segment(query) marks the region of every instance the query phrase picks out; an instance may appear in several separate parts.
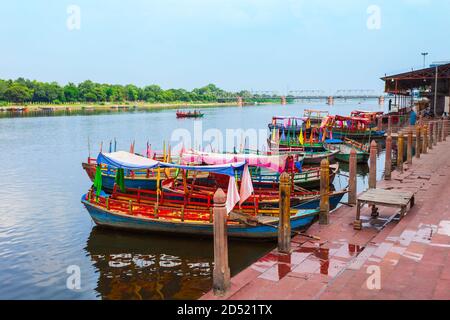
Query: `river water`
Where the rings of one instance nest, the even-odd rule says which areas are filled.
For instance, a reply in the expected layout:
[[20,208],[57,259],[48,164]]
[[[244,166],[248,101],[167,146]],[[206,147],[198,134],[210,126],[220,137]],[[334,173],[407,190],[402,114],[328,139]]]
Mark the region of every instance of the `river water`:
[[[213,246],[211,239],[183,238],[174,236],[146,235],[97,229],[80,202],[80,196],[89,189],[91,183],[81,167],[81,162],[86,160],[90,148],[92,157],[96,155],[103,140],[103,150],[109,149],[109,140],[117,139],[118,149],[127,150],[134,139],[137,152],[143,152],[148,139],[154,149],[162,150],[162,140],[170,140],[174,129],[183,128],[193,133],[195,125],[201,124],[204,130],[216,128],[225,133],[226,129],[266,129],[273,115],[289,115],[302,116],[305,108],[328,110],[333,114],[348,115],[353,109],[381,110],[376,101],[359,101],[337,102],[332,108],[322,104],[301,103],[284,106],[278,105],[265,105],[240,108],[231,106],[204,109],[204,120],[176,119],[174,110],[164,110],[149,112],[114,112],[72,115],[10,118],[3,113],[0,117],[1,174],[0,185],[0,299],[196,299],[211,288],[212,280]],[[274,243],[237,241],[231,241],[229,250],[231,273],[235,274],[275,247]],[[368,183],[368,166],[359,168],[358,187],[360,192]],[[69,289],[67,283],[79,269],[81,289]],[[335,180],[336,189],[348,186],[344,175]],[[378,168],[383,168],[384,157],[381,147]],[[378,171],[378,178],[382,177],[382,170]],[[342,165],[343,175],[348,170]]]

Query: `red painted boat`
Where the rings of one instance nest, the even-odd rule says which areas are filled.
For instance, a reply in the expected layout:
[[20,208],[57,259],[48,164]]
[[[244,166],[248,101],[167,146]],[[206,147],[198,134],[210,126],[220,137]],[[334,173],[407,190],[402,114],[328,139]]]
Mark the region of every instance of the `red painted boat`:
[[176,113],[177,118],[200,118],[204,116],[204,113],[200,113],[202,112],[196,110],[194,111],[190,111],[184,112],[186,111],[179,111],[179,109]]

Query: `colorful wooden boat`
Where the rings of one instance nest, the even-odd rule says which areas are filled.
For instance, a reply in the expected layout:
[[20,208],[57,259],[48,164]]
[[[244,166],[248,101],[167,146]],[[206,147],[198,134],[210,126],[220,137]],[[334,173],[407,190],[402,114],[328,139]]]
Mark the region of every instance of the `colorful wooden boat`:
[[283,116],[274,116],[273,118],[272,116],[272,121],[268,126],[270,130],[276,129],[280,131],[280,133],[284,130],[285,132],[289,132],[288,131],[297,133],[301,131],[301,130],[305,131],[305,121],[307,121],[307,118],[303,117]]
[[345,117],[335,115],[337,116],[330,116],[326,117],[322,123],[321,128],[327,128],[332,130],[332,139],[342,139],[348,138],[354,140],[364,140],[369,141],[373,139],[382,139],[385,135],[385,131],[380,131],[371,127],[371,122],[368,118],[362,117]]
[[26,107],[13,107],[5,109],[10,112],[17,113],[27,112],[28,110],[28,108]]
[[[181,204],[185,203],[194,203],[208,206],[212,206],[212,199],[217,188],[216,186],[192,185],[183,186],[179,184],[175,185],[176,181],[164,181],[162,188],[161,199],[166,200],[175,201]],[[275,209],[279,207],[279,189],[258,189],[256,188],[253,195],[244,202],[240,207],[250,210],[255,211],[267,209]],[[295,188],[291,193],[290,202],[291,208],[298,209],[317,209],[320,205],[320,192],[316,191],[311,191],[300,188]],[[333,210],[337,207],[348,190],[331,191],[329,195],[330,209]],[[136,190],[130,190],[126,192],[132,192],[136,194],[142,194],[142,191]],[[224,189],[225,193],[228,190]]]
[[[295,186],[298,187],[311,190],[320,187],[320,167],[303,167],[301,172],[291,172]],[[259,168],[251,168],[251,173],[253,185],[255,189],[272,190],[277,190],[279,187],[279,181],[280,175],[271,171]],[[228,184],[228,179],[220,175],[211,174],[210,176],[214,178],[214,183],[222,188],[226,188]],[[333,182],[335,177],[339,170],[339,163],[330,165],[330,186]]]
[[365,140],[380,139],[384,139],[385,135],[385,131],[371,130],[361,131],[347,130],[337,129],[333,129],[333,137],[337,139],[342,139],[349,138],[355,140]]
[[[193,209],[182,207],[157,207],[136,202],[132,200],[115,200],[104,194],[97,197],[91,191],[82,196],[81,200],[93,220],[98,226],[121,229],[144,232],[178,234],[197,236],[213,236],[213,217],[212,210],[198,209]],[[231,212],[227,224],[227,232],[229,237],[234,238],[261,239],[268,239],[275,240],[278,236],[278,217],[268,214],[261,214],[253,216],[248,214]],[[304,229],[309,226],[320,212],[317,208],[313,210],[293,210],[291,216],[291,229],[296,230]]]
[[325,117],[329,116],[329,112],[328,111],[316,110],[305,109],[304,112],[304,118],[308,119],[309,120],[311,125],[313,126],[317,126],[320,125]]
[[274,116],[272,121],[268,126],[270,130],[270,135],[268,142],[269,150],[274,151],[280,149],[291,149],[305,151],[324,151],[321,140],[319,139],[320,135],[318,128],[312,127],[308,118],[292,117],[286,117]]
[[[178,171],[174,169],[167,169],[160,169],[160,177],[158,178],[157,170],[127,170],[124,176],[124,186],[128,189],[139,188],[149,190],[156,190],[158,183],[167,178],[177,178]],[[106,191],[112,191],[114,187],[116,178],[116,169],[106,166],[102,166],[102,188]],[[89,159],[87,163],[82,163],[83,170],[85,170],[91,181],[94,181],[97,165],[95,160]],[[188,172],[188,182],[195,178],[199,183],[203,180],[207,180],[209,177],[208,173],[194,172]]]
[[204,113],[201,113],[200,111],[194,110],[196,111],[177,111],[176,113],[176,117],[179,118],[200,118],[204,116]]
[[330,150],[338,152],[335,157],[340,161],[349,162],[350,158],[350,154],[351,150],[356,150],[356,158],[358,164],[367,163],[370,155],[369,150],[369,145],[364,145],[356,141],[347,138],[343,141],[339,140],[335,140],[334,143],[329,143],[325,146]]
[[[292,173],[293,177],[294,185],[307,189],[312,189],[320,187],[320,167],[303,167],[301,173],[298,172]],[[252,174],[252,178],[255,188],[276,188],[279,183],[280,175],[270,172],[262,170],[260,174]],[[339,170],[339,164],[338,163],[330,165],[330,184],[332,184],[336,175]]]
[[[336,154],[338,151],[329,150],[319,151],[308,151],[296,149],[280,149],[277,151],[279,155],[285,155],[298,156],[298,160],[297,158],[296,161],[300,161],[304,164],[309,165],[316,164],[320,164],[323,159],[327,159],[331,162],[333,162]],[[261,154],[261,152],[247,149],[243,152],[248,153],[257,154]],[[276,154],[270,151],[268,152],[262,154],[264,155],[272,156]]]
[[320,164],[322,160],[327,159],[332,163],[339,152],[334,150],[327,150],[325,151],[317,152],[313,152],[307,151],[299,154],[304,157],[303,163],[309,165],[313,165],[313,164],[317,165]]
[[303,152],[321,152],[325,151],[324,147],[322,142],[313,141],[313,143],[307,142],[301,145],[298,140],[283,141],[275,142],[268,139],[268,145],[270,152],[274,153],[285,154],[291,154]]

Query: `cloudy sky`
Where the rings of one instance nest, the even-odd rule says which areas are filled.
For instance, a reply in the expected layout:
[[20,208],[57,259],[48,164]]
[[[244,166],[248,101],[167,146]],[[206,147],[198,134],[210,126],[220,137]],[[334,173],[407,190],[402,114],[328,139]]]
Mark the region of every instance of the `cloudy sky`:
[[438,60],[450,60],[449,20],[450,0],[175,0],[35,0],[31,1],[3,1],[0,7],[0,40],[1,46],[0,79],[23,77],[44,81],[79,82],[88,79],[99,82],[144,85],[156,83],[165,88],[173,87],[189,89],[211,83],[229,90],[245,89],[281,91],[307,89],[337,90],[342,89],[382,89],[382,82],[378,79],[385,74],[419,68],[423,63],[421,52],[429,52],[428,63]]

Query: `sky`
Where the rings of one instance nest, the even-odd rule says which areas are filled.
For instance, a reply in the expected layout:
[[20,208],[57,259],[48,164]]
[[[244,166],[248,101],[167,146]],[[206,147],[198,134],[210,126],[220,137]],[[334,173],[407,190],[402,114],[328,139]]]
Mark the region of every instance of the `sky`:
[[62,84],[70,82],[78,83],[87,79],[103,83],[147,85],[157,84],[165,88],[181,88],[190,89],[213,83],[226,90],[276,91],[281,93],[291,90],[324,90],[330,92],[346,89],[370,89],[381,93],[383,86],[381,76],[423,67],[422,52],[429,52],[426,62],[450,60],[449,20],[450,0],[197,0],[33,0],[29,1],[1,1],[0,6],[0,78],[5,79],[21,77],[43,81],[56,81]]

